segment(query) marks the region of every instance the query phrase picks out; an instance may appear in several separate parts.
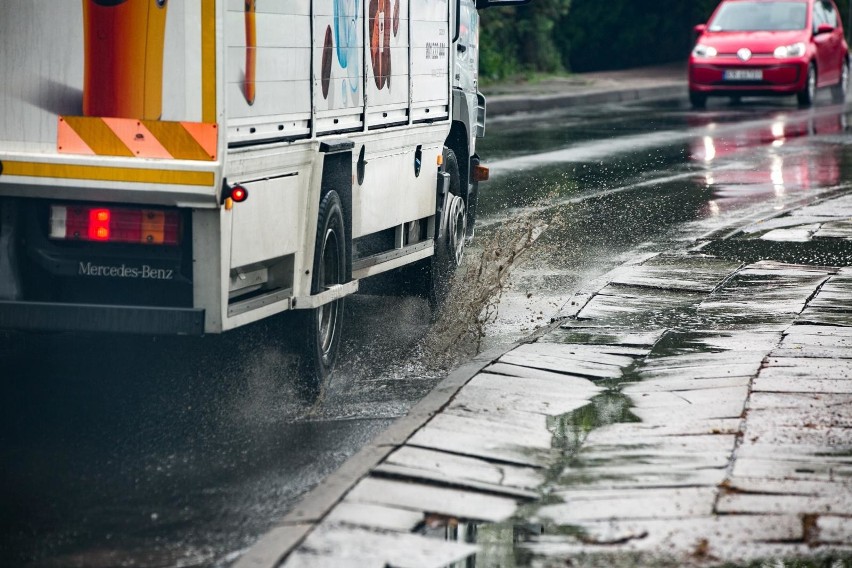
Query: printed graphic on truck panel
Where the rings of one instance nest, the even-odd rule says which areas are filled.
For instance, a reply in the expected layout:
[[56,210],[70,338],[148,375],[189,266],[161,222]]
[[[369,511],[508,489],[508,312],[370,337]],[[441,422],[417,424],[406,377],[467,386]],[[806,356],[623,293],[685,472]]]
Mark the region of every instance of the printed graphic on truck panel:
[[317,128],[318,132],[356,130],[363,127],[364,90],[363,86],[364,58],[364,3],[360,0],[335,0],[314,4],[314,67],[313,71]]
[[229,143],[236,143],[273,139],[307,137],[310,132],[311,106],[311,4],[310,0],[225,0],[225,82]]
[[[42,154],[71,153],[75,147],[86,153],[102,154],[96,149],[111,145],[116,130],[107,124],[114,119],[141,121],[145,124],[162,122],[163,128],[149,126],[137,150],[123,155],[151,158],[184,155],[192,146],[206,148],[216,119],[215,58],[215,6],[214,0],[65,0],[7,0],[0,18],[0,52],[10,56],[0,58],[0,74],[4,79],[6,95],[0,101],[0,150]],[[66,143],[59,144],[60,130],[67,128],[74,118],[94,118],[107,128],[89,129],[82,137],[85,147],[67,143],[68,131],[62,135]],[[175,148],[172,138],[188,133],[193,142],[185,148]],[[209,160],[217,152],[197,152],[197,159]],[[94,129],[105,133],[105,140],[92,138]],[[197,130],[208,132],[200,138],[191,133],[198,123]],[[155,150],[156,142],[170,151]]]
[[402,2],[398,0],[370,0],[368,7],[368,21],[369,43],[366,55],[367,75],[366,85],[368,126],[408,122],[409,84],[409,26],[408,1]]

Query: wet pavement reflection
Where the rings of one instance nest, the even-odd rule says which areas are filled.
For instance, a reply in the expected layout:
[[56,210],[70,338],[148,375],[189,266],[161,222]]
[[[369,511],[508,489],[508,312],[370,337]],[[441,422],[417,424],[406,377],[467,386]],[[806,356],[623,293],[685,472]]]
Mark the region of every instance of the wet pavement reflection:
[[[762,105],[696,114],[663,104],[644,118],[651,127],[677,132],[670,145],[660,144],[657,136],[646,137],[639,151],[627,151],[619,144],[612,144],[609,156],[589,160],[582,149],[545,150],[560,166],[536,167],[522,173],[496,167],[495,192],[503,197],[506,210],[492,204],[482,230],[507,215],[538,215],[546,219],[549,227],[527,261],[516,267],[512,287],[501,305],[503,311],[488,330],[490,337],[515,338],[526,334],[546,312],[590,281],[639,251],[664,251],[674,243],[715,231],[740,219],[754,221],[821,197],[847,191],[852,181],[852,161],[846,109],[819,108],[814,111],[784,110]],[[562,416],[548,419],[554,447],[563,457],[549,475],[562,475],[570,469],[578,448],[589,432],[604,425],[637,421],[628,398],[613,385],[586,407]],[[583,534],[563,534],[572,527],[533,525],[518,521],[479,525],[468,531],[468,542],[479,545],[481,552],[464,566],[530,566],[535,557],[523,543],[541,541],[542,535],[569,536],[585,543]],[[715,242],[708,252],[749,263],[765,258],[787,262],[849,266],[852,258],[842,243],[833,248],[822,243],[819,253],[801,248],[785,255],[777,244],[762,242],[763,249],[744,251],[742,243]],[[709,310],[700,315],[679,306],[673,293],[671,309],[639,314],[633,324],[619,319],[620,326],[638,330],[670,327],[685,331],[716,317],[715,328],[748,326],[748,321]],[[749,567],[847,567],[849,558],[841,556],[809,560],[752,562]],[[714,348],[700,345],[701,336],[674,335],[682,343],[660,346],[661,352]],[[513,122],[507,120],[488,132],[498,150],[511,143]],[[551,502],[546,494],[539,503],[517,512],[516,519],[536,518],[535,511]],[[577,564],[569,560],[567,565],[613,566],[612,555],[598,559],[585,557]],[[559,129],[563,124],[553,118],[537,121],[537,128]],[[526,168],[538,158],[510,158],[511,164]],[[619,384],[636,380],[628,368]],[[579,463],[577,483],[587,481]],[[591,339],[575,337],[568,342],[582,343]],[[634,565],[628,554],[623,565]],[[675,126],[682,120],[689,130]]]
[[[426,301],[364,294],[347,301],[346,338],[336,378],[316,404],[300,401],[293,383],[295,357],[281,347],[288,323],[283,317],[215,338],[72,337],[65,335],[0,338],[2,494],[0,512],[0,565],[79,566],[226,566],[270,527],[294,502],[433,388],[446,372],[422,346],[431,332]],[[805,111],[767,101],[694,113],[681,100],[580,109],[539,117],[511,117],[493,121],[477,151],[490,159],[494,179],[482,188],[478,237],[467,261],[475,266],[484,246],[507,219],[530,218],[545,229],[519,260],[477,347],[507,346],[547,322],[575,292],[630,257],[748,218],[830,192],[852,179],[846,112],[831,106]],[[484,544],[480,565],[525,566],[524,553],[513,546],[541,527],[503,525],[453,528],[455,535]],[[551,421],[556,441],[568,455],[576,433],[608,421],[632,419],[623,397],[610,393],[599,396],[591,407]]]
[[[664,250],[667,244],[699,235],[739,219],[782,209],[837,189],[851,179],[852,155],[848,146],[848,115],[844,108],[821,106],[808,111],[764,101],[695,113],[678,104],[666,101],[656,104],[619,107],[620,114],[609,107],[593,114],[598,120],[584,120],[577,110],[530,119],[531,125],[525,124],[524,117],[511,117],[492,124],[478,151],[484,155],[507,153],[528,127],[553,144],[544,146],[542,154],[531,154],[527,141],[517,155],[491,163],[493,176],[481,199],[479,228],[485,232],[505,219],[531,215],[550,225],[526,260],[516,267],[511,288],[505,291],[499,314],[487,330],[486,347],[518,340],[552,315],[567,297],[641,250]],[[598,142],[571,142],[578,122],[583,122],[584,137]]]

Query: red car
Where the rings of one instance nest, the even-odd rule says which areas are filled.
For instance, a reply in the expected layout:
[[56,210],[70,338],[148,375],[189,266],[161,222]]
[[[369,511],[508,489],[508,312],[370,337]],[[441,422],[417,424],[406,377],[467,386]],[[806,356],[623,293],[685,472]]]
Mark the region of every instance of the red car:
[[692,107],[704,108],[708,96],[728,96],[734,98],[751,95],[796,95],[801,106],[811,106],[818,88],[831,86],[834,102],[843,103],[847,94],[850,59],[839,13],[833,0],[723,0],[707,24],[697,25],[695,30],[699,37],[689,60],[689,90]]

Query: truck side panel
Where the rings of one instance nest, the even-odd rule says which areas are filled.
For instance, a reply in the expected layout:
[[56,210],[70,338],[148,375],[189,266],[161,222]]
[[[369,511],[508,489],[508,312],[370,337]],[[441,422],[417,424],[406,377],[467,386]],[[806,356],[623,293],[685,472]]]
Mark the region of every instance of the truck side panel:
[[225,83],[228,124],[228,140],[230,144],[281,138],[309,137],[310,133],[311,107],[311,44],[310,0],[290,0],[283,2],[272,0],[227,0],[225,17],[226,71]]
[[314,88],[313,95],[316,125],[315,130],[318,134],[333,132],[360,130],[363,126],[364,90],[364,32],[362,3],[358,1],[348,1],[334,2],[314,0],[313,71]]

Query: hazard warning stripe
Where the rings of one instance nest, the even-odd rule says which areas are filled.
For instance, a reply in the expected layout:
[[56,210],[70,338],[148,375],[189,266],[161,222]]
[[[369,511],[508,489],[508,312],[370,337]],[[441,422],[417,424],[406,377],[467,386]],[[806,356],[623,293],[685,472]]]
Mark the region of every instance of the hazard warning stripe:
[[216,161],[218,144],[218,130],[216,124],[94,117],[67,117],[59,117],[57,148],[59,153],[71,154],[208,161]]
[[215,180],[215,175],[211,172],[202,172],[121,168],[94,166],[84,166],[57,164],[11,161],[3,160],[3,176],[15,176],[72,179],[118,182],[129,182],[173,185],[212,186]]

